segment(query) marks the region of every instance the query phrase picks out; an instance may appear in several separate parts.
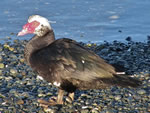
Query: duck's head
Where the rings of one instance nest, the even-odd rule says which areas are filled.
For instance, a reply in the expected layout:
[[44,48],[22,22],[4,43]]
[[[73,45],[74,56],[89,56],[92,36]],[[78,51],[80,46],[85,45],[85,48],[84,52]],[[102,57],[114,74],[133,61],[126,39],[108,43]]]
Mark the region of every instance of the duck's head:
[[22,30],[18,33],[18,36],[22,36],[28,34],[35,34],[39,36],[41,36],[45,34],[46,30],[51,30],[52,29],[48,20],[45,18],[39,15],[33,15],[29,17],[27,24],[24,25]]

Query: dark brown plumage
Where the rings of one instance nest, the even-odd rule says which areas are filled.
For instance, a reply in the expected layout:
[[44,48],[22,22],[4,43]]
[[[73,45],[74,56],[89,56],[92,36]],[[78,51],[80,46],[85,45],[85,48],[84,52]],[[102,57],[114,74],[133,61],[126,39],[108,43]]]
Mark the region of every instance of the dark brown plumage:
[[[136,87],[140,85],[141,83],[139,80],[129,77],[126,75],[120,75],[116,72],[114,67],[107,63],[101,58],[93,52],[83,47],[73,40],[65,38],[61,39],[55,40],[54,33],[50,26],[44,25],[41,20],[46,18],[36,15],[29,17],[29,24],[33,22],[39,22],[40,24],[40,28],[38,25],[38,29],[33,30],[35,35],[27,44],[25,48],[25,58],[27,62],[32,68],[33,70],[38,72],[40,76],[42,76],[44,79],[58,87],[59,89],[58,97],[56,102],[53,102],[53,104],[62,104],[63,92],[66,91],[68,92],[71,99],[73,100],[74,93],[76,89],[82,90],[93,89],[97,89],[106,88],[106,87],[115,85],[125,87],[131,86],[132,87]],[[22,36],[22,31],[18,34]]]

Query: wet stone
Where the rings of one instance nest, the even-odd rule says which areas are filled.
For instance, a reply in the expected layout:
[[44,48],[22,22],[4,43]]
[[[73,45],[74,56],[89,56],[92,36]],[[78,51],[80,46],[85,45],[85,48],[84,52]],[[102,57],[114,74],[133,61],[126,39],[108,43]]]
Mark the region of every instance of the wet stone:
[[4,47],[6,49],[8,49],[10,46],[8,44],[4,44],[3,48]]
[[15,60],[17,59],[17,56],[13,54],[9,56],[11,58]]
[[3,57],[1,55],[0,57],[0,62],[4,61],[3,60]]
[[24,92],[19,95],[23,98],[29,98],[30,96],[28,92]]
[[24,101],[21,99],[19,99],[16,103],[20,105],[20,104],[24,104]]
[[117,95],[114,97],[116,101],[120,100],[122,98],[121,95]]
[[25,59],[23,57],[22,59],[21,57],[20,62],[24,63]]
[[16,89],[12,89],[8,92],[11,93],[16,93],[18,91]]
[[10,52],[11,51],[14,51],[14,48],[13,47],[9,47]]
[[141,89],[136,92],[141,95],[142,95],[146,93],[147,92],[143,89]]
[[99,113],[99,111],[95,109],[91,110],[91,113]]
[[40,93],[39,95],[38,93],[38,97],[45,97],[47,95],[45,94]]
[[17,44],[18,42],[19,44],[19,40],[13,40],[13,42]]
[[81,113],[88,113],[90,111],[88,109],[85,109],[81,110]]
[[0,69],[0,75],[4,74],[3,73],[3,70]]
[[52,109],[48,108],[44,108],[44,112],[49,113],[55,113],[56,111]]
[[5,98],[5,96],[4,95],[0,93],[0,98]]
[[16,75],[17,74],[17,70],[15,69],[10,69],[10,73],[13,75]]
[[1,48],[0,46],[0,52],[4,51],[3,50],[2,46]]
[[0,63],[0,69],[4,68],[6,66],[2,63]]

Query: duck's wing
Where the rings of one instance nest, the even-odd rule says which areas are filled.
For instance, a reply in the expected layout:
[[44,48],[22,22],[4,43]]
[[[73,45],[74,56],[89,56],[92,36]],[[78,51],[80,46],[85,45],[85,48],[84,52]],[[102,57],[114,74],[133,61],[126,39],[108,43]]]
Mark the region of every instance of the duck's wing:
[[53,51],[57,52],[57,54],[59,53],[59,55],[54,55],[55,58],[58,62],[57,67],[59,66],[62,71],[62,73],[61,77],[65,79],[65,78],[69,79],[68,78],[74,79],[72,78],[78,79],[84,81],[92,81],[93,79],[102,78],[112,78],[115,73],[116,73],[114,67],[107,63],[101,58],[93,52],[85,48],[76,42],[76,41],[68,39],[60,39],[55,42],[55,43],[50,46],[55,46],[51,48],[55,49]]

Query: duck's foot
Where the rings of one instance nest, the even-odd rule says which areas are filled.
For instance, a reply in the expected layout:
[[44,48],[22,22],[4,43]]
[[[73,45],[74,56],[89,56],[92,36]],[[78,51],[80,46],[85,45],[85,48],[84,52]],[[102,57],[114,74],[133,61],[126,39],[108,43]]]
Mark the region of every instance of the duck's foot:
[[42,99],[38,99],[37,101],[41,104],[39,106],[43,107],[47,108],[45,107],[52,106],[62,104],[63,104],[63,99],[64,91],[60,89],[59,88],[58,95],[57,97],[52,97],[48,100],[50,101],[46,101]]
[[58,97],[52,97],[48,100],[50,101],[47,101],[42,99],[38,99],[39,105],[40,106],[45,108],[49,106],[52,106],[57,105],[56,98]]

